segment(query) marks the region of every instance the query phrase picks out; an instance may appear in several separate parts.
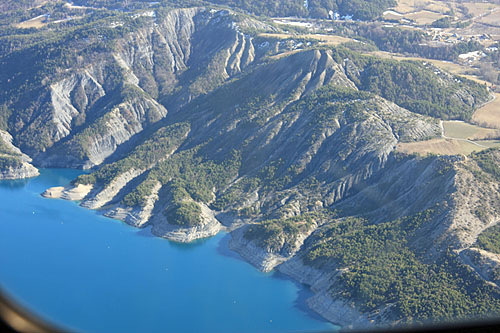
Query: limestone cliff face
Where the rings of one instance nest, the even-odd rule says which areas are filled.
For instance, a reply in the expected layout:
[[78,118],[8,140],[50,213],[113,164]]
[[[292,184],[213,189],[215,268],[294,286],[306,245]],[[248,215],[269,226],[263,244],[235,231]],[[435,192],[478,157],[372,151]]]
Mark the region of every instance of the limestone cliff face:
[[[339,58],[339,54],[330,50],[311,49],[289,56],[288,51],[299,51],[306,48],[302,43],[263,37],[248,31],[263,30],[271,32],[278,29],[257,20],[225,10],[198,7],[192,8],[150,11],[128,15],[98,24],[96,29],[112,29],[134,23],[134,28],[118,34],[111,33],[105,47],[97,47],[85,57],[77,56],[55,66],[57,75],[42,78],[35,97],[20,87],[20,99],[11,106],[22,111],[12,119],[13,135],[19,146],[33,158],[35,164],[45,167],[66,167],[89,168],[98,166],[108,159],[113,160],[125,154],[147,135],[144,130],[171,117],[190,118],[180,115],[201,106],[199,102],[226,84],[249,98],[265,97],[273,100],[260,106],[271,112],[266,117],[272,117],[274,113],[303,98],[318,88],[327,85],[335,85],[355,89],[359,88],[359,76],[364,72],[361,64]],[[372,126],[391,128],[392,136],[398,140],[406,141],[434,135],[435,127],[424,120],[414,127],[404,122],[405,113],[398,110],[400,119],[387,120],[382,115],[351,131],[351,136]],[[225,120],[206,113],[199,118],[206,124],[211,124],[209,131],[214,131],[221,125],[233,130],[240,120],[234,116],[231,123],[221,124]],[[64,45],[83,52],[102,42],[102,36],[96,35]],[[266,124],[267,141],[279,134],[282,122]],[[348,185],[338,184],[337,189],[329,192],[331,202],[343,196],[339,193]],[[380,100],[384,108],[398,108],[389,102]],[[238,103],[223,108],[228,112],[238,109]],[[453,77],[435,77],[447,85]],[[309,158],[319,146],[318,142],[308,154]],[[325,129],[326,142],[330,130]],[[469,96],[463,100],[468,101],[474,98]]]
[[[260,216],[283,217],[297,216],[309,211],[329,207],[356,192],[358,187],[368,182],[384,168],[397,143],[403,140],[418,140],[439,135],[440,129],[437,120],[412,113],[380,97],[364,95],[347,103],[333,99],[324,101],[317,95],[326,84],[348,90],[350,94],[358,94],[355,84],[348,79],[342,66],[333,60],[331,52],[323,50],[311,50],[297,53],[262,66],[221,88],[176,111],[171,121],[177,123],[189,122],[191,129],[182,140],[179,148],[163,162],[151,164],[147,172],[124,172],[110,184],[103,187],[97,184],[82,203],[85,207],[104,209],[106,214],[139,226],[153,224],[153,233],[176,240],[210,236],[220,230],[219,223],[205,222],[204,226],[189,230],[170,224],[162,212],[172,205],[172,196],[168,194],[170,183],[184,175],[159,176],[178,167],[167,164],[177,160],[183,161],[186,147],[202,147],[207,159],[224,160],[236,150],[241,152],[241,165],[238,174],[222,176],[227,184],[209,189],[212,200],[202,201],[188,191],[195,202],[206,208],[238,214],[242,211],[258,211],[254,219]],[[274,179],[287,178],[289,185],[266,189],[263,183],[250,191],[241,189],[241,184],[256,180],[256,175],[274,167]],[[142,193],[146,206],[127,207],[125,197],[132,192]],[[237,198],[224,206],[217,205],[217,200],[226,196]],[[146,193],[140,188],[149,182],[158,184],[158,178],[165,178],[156,186],[149,187]],[[300,248],[300,243],[289,248],[289,255]],[[181,233],[189,233],[195,236],[180,236],[173,233],[176,229]],[[258,96],[257,108],[245,106],[253,104]],[[237,99],[231,95],[235,91],[241,92]],[[111,166],[129,162],[116,161]],[[217,221],[214,217],[203,221]],[[197,183],[188,186],[197,187]],[[314,185],[309,184],[314,179]]]
[[[477,161],[472,158],[467,158],[460,161],[457,165],[457,176],[455,177],[453,185],[456,190],[452,195],[452,202],[448,229],[444,239],[453,244],[459,249],[469,248],[474,244],[479,234],[489,227],[496,224],[500,219],[500,213],[499,209],[500,205],[500,185],[496,179],[488,176],[480,167]],[[499,155],[498,151],[493,151],[488,154],[494,157],[493,161],[498,161]]]
[[382,322],[380,314],[365,314],[360,312],[355,306],[352,301],[340,298],[334,298],[329,291],[333,282],[336,280],[337,275],[342,273],[333,268],[320,270],[306,265],[297,256],[277,267],[279,271],[302,283],[309,285],[314,295],[306,301],[309,307],[330,321],[338,324],[344,328],[373,328],[375,324]]
[[120,145],[127,142],[130,138],[144,130],[144,128],[163,118],[167,113],[166,109],[153,99],[140,96],[123,102],[115,106],[111,106],[111,110],[87,127],[73,134],[71,138],[55,146],[47,152],[37,156],[35,160],[42,166],[71,167],[87,169],[100,164],[108,157],[113,154]]
[[[403,156],[394,151],[398,143],[424,140],[442,135],[439,120],[407,110],[399,100],[367,88],[371,60],[341,47],[333,48],[260,35],[255,30],[277,31],[263,22],[226,10],[201,7],[128,13],[94,24],[101,33],[69,42],[71,47],[88,55],[88,59],[75,55],[49,69],[56,74],[48,77],[42,64],[39,69],[40,87],[26,92],[20,83],[19,99],[6,105],[14,110],[6,123],[14,138],[4,139],[10,154],[23,156],[9,144],[13,142],[32,156],[36,166],[92,169],[91,173],[80,176],[67,186],[48,189],[43,196],[81,201],[81,205],[140,228],[150,225],[153,234],[182,243],[212,236],[225,229],[232,232],[231,247],[259,269],[266,271],[277,269],[310,286],[316,295],[307,302],[315,311],[332,321],[357,327],[398,320],[390,314],[390,304],[384,304],[371,313],[363,313],[353,301],[332,292],[348,269],[331,260],[321,267],[312,267],[303,257],[331,226],[348,217],[362,217],[374,225],[407,217],[437,206],[442,208],[429,223],[415,230],[410,247],[426,260],[437,260],[446,249],[458,254],[462,260],[493,284],[497,258],[472,247],[478,234],[498,221],[498,181],[486,182],[477,176],[482,169],[472,158]],[[414,75],[423,72],[445,87],[443,99],[472,109],[482,97],[456,84],[455,77],[414,63]],[[4,167],[2,177],[36,174],[26,157],[16,157],[16,168]],[[409,105],[427,105],[430,101],[418,99],[421,87],[414,86]],[[248,237],[251,229],[269,222],[274,224],[260,236]],[[400,68],[393,62],[380,60],[376,65],[393,72]],[[324,210],[341,216],[318,217]]]
[[[206,94],[236,75],[241,73],[263,55],[263,51],[256,50],[253,37],[245,34],[239,30],[246,27],[263,28],[265,24],[247,19],[235,21],[235,16],[228,11],[203,8],[174,9],[161,16],[154,15],[132,31],[110,42],[114,48],[93,55],[93,60],[78,59],[66,73],[45,79],[51,83],[42,88],[42,95],[34,104],[39,106],[28,119],[23,119],[14,134],[20,144],[34,159],[36,164],[45,167],[65,167],[90,168],[100,164],[116,151],[118,147],[141,134],[144,129],[165,118],[169,110],[174,112],[201,94]],[[82,48],[81,43],[73,47]]]
[[168,239],[176,242],[187,243],[195,240],[214,236],[226,228],[215,218],[215,214],[210,208],[203,204],[201,204],[201,212],[200,216],[201,222],[195,226],[183,227],[179,227],[178,225],[170,223],[166,217],[156,214],[151,220],[152,227],[151,231],[154,235]]
[[243,226],[231,232],[231,240],[229,245],[232,250],[238,252],[244,259],[263,272],[270,272],[277,266],[287,260],[288,258],[277,253],[271,253],[254,241],[245,238],[244,236],[249,226]]
[[3,165],[0,168],[0,180],[4,179],[6,180],[30,178],[39,175],[38,169],[31,164],[30,165],[31,160],[27,155],[23,154],[19,148],[15,147],[12,143],[13,137],[7,132],[0,129],[0,163]]
[[[368,219],[375,224],[404,218],[434,207],[440,207],[429,221],[411,233],[409,245],[424,260],[435,262],[448,251],[453,251],[466,270],[471,268],[487,284],[498,288],[498,270],[500,266],[499,255],[475,247],[477,236],[487,228],[497,224],[500,219],[497,212],[499,199],[498,181],[484,173],[473,158],[453,157],[410,158],[400,156],[390,156],[385,166],[377,172],[355,193],[332,205],[345,216],[361,216]],[[307,301],[310,307],[331,321],[360,328],[369,325],[387,325],[400,320],[391,310],[391,304],[385,304],[371,312],[361,312],[353,300],[343,297],[341,292],[342,274],[350,270],[350,266],[342,266],[332,259],[318,267],[304,261],[305,255],[317,242],[321,242],[321,235],[331,223],[338,223],[334,220],[312,225],[308,231],[299,233],[299,250],[287,257],[276,253],[275,249],[265,246],[271,238],[275,243],[285,236],[284,232],[271,235],[263,235],[255,241],[245,236],[247,226],[233,231],[231,247],[256,267],[265,271],[276,269],[310,286],[316,294]],[[493,155],[493,160],[499,156],[497,150],[483,154]],[[455,270],[453,274],[461,274]]]
[[8,166],[0,170],[0,180],[6,180],[21,179],[35,177],[39,175],[38,169],[26,162],[22,162],[21,166]]
[[118,205],[109,209],[105,214],[106,216],[120,220],[121,220],[132,226],[140,228],[146,226],[150,221],[156,203],[159,198],[159,192],[161,188],[161,183],[156,182],[153,187],[147,199],[144,206],[132,208],[133,207],[122,207]]
[[53,110],[53,122],[55,126],[52,139],[55,143],[70,134],[74,125],[74,119],[77,124],[82,121],[85,119],[76,119],[78,116],[83,117],[85,111],[92,107],[95,102],[106,94],[102,86],[99,82],[97,73],[94,72],[100,68],[96,67],[79,71],[73,75],[55,83],[50,86],[50,99]]

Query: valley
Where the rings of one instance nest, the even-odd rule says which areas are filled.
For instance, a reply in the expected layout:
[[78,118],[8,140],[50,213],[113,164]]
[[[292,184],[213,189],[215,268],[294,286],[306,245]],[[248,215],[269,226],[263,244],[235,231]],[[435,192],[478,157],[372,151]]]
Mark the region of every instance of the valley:
[[[224,1],[205,3],[183,1],[152,3],[137,1],[121,7],[114,1],[95,0],[70,3],[54,1],[39,2],[23,15],[13,11],[0,17],[0,171],[3,179],[36,177],[36,168],[69,168],[89,170],[67,184],[44,190],[43,197],[78,201],[80,205],[138,228],[150,228],[152,235],[183,243],[214,236],[223,231],[231,232],[229,246],[261,271],[279,271],[310,287],[315,294],[306,301],[309,307],[328,320],[344,327],[366,328],[491,318],[500,315],[499,262],[496,227],[500,217],[500,134],[498,124],[498,82],[487,74],[500,72],[496,66],[499,35],[491,22],[499,7],[493,3],[474,9],[467,4],[450,6],[440,1],[402,1],[365,12],[328,18],[312,1],[307,12],[301,6],[287,8],[301,17],[284,17],[287,11],[276,5],[269,17],[250,15]],[[450,17],[449,28],[430,27],[441,16]],[[35,14],[50,12],[50,19],[34,26]],[[474,29],[488,25],[487,37],[476,36]],[[245,10],[264,15],[248,3]],[[485,56],[462,56],[479,51]],[[339,11],[349,10],[336,2]]]

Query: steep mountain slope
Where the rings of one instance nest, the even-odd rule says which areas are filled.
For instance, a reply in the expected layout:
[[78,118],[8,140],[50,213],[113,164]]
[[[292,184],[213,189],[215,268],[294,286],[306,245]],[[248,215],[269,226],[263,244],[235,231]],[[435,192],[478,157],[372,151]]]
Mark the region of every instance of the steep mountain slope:
[[[83,200],[83,205],[95,208],[114,203],[136,209],[145,204],[157,181],[168,191],[158,197],[158,207],[162,207],[153,221],[155,234],[164,229],[159,224],[178,224],[176,220],[168,222],[169,211],[184,208],[178,201],[197,202],[218,211],[223,210],[252,217],[297,215],[317,205],[326,207],[341,199],[355,186],[368,178],[385,164],[388,156],[399,140],[417,140],[439,135],[441,130],[435,120],[414,114],[378,97],[356,90],[356,86],[346,77],[341,66],[333,60],[330,51],[310,50],[293,55],[262,66],[211,94],[200,98],[167,119],[166,133],[172,133],[173,126],[183,126],[183,133],[161,138],[171,142],[182,139],[173,149],[165,146],[164,154],[173,154],[163,161],[159,159],[165,156],[161,154],[148,167],[121,182],[122,188],[129,187],[120,193],[116,186],[118,180],[138,164],[132,160],[144,160],[143,154],[136,157],[132,155],[108,165],[95,173],[80,177],[75,184],[92,184],[95,190]],[[155,136],[138,148],[144,152],[159,139]],[[107,201],[103,201],[102,193],[114,193],[104,196]],[[235,91],[241,92],[236,99],[233,95]],[[127,185],[135,178],[137,183]],[[259,200],[251,200],[257,194]],[[174,199],[178,193],[182,198]]]
[[[307,213],[293,218],[268,220],[241,228],[233,232],[232,247],[255,265],[264,270],[277,269],[311,286],[316,295],[307,301],[311,307],[332,321],[348,326],[384,325],[389,322],[403,324],[418,322],[466,320],[497,315],[499,305],[498,276],[498,253],[478,248],[476,237],[497,224],[499,203],[497,171],[498,151],[491,150],[467,159],[455,157],[404,158],[396,156],[357,193],[333,205],[334,211]],[[489,161],[490,168],[484,167],[483,161]]]
[[0,180],[5,179],[16,179],[33,177],[39,175],[38,170],[34,166],[30,164],[31,160],[28,156],[24,154],[16,147],[12,143],[12,138],[9,133],[2,130],[0,130]]
[[[17,144],[42,165],[83,167],[88,168],[100,163],[115,151],[117,147],[150,125],[164,118],[169,110],[175,111],[184,104],[199,95],[206,93],[247,67],[255,60],[256,54],[252,41],[238,30],[238,25],[227,11],[214,11],[194,8],[164,12],[142,12],[135,20],[128,16],[94,23],[91,28],[86,27],[69,32],[47,46],[39,43],[8,55],[2,62],[2,82],[8,82],[2,101],[11,115],[7,121]],[[70,54],[61,55],[66,61],[51,54],[69,51]],[[36,75],[27,71],[23,67],[36,71]],[[90,29],[98,30],[96,34],[89,34]],[[257,26],[262,25],[256,21],[248,23]],[[18,59],[25,59],[26,64],[20,64]],[[129,25],[134,23],[133,30]]]
[[311,41],[282,40],[258,34],[277,29],[248,16],[217,8],[198,7],[181,9],[159,8],[92,18],[87,24],[63,30],[58,36],[22,46],[0,58],[0,77],[3,88],[0,95],[1,127],[6,130],[5,136],[33,158],[34,166],[92,168],[65,188],[48,189],[43,196],[81,201],[81,205],[138,227],[150,226],[155,235],[183,242],[214,235],[224,228],[232,233],[231,247],[262,271],[276,268],[309,285],[317,293],[308,304],[331,321],[345,325],[396,324],[486,316],[500,313],[500,297],[494,271],[498,262],[494,254],[477,247],[476,238],[498,221],[498,151],[490,151],[468,157],[405,156],[394,152],[398,143],[424,140],[443,135],[438,118],[466,119],[490,97],[482,85],[440,71],[425,63],[391,61],[365,56],[341,47],[326,47]]

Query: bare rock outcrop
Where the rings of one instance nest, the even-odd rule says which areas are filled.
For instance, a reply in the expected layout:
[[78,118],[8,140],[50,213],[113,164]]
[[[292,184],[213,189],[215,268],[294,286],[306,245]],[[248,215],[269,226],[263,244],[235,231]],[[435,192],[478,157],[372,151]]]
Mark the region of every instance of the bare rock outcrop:
[[57,199],[61,199],[73,201],[81,201],[89,194],[93,187],[92,185],[86,185],[80,184],[76,186],[57,187],[53,187],[48,189],[42,193],[42,196],[46,198]]
[[29,178],[38,176],[40,171],[31,164],[31,158],[21,152],[21,150],[12,144],[13,138],[7,131],[0,130],[0,180],[8,180]]
[[152,227],[151,231],[154,235],[168,239],[176,242],[187,243],[195,240],[214,236],[224,229],[224,226],[216,219],[213,211],[204,204],[200,204],[202,213],[201,214],[201,223],[194,226],[187,227],[171,224],[170,224],[165,216],[161,213],[154,216],[151,220]]

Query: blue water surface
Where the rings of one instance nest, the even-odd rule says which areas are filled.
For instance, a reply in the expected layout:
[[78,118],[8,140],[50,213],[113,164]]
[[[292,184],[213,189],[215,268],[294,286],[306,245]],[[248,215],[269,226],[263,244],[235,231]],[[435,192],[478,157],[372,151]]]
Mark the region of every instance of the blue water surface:
[[140,230],[80,207],[74,202],[41,198],[40,193],[49,187],[65,185],[82,171],[63,169],[44,169],[39,177],[29,180],[0,182],[0,286],[2,290],[36,314],[66,329],[88,332],[272,332],[337,330],[337,327],[323,320],[306,308],[304,301],[311,294],[306,288],[276,273],[266,274],[258,271],[226,248],[230,235],[224,234],[190,244],[178,244],[152,236],[147,229]]

